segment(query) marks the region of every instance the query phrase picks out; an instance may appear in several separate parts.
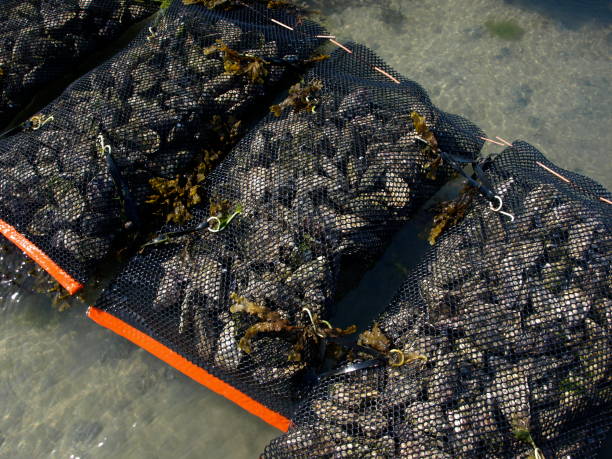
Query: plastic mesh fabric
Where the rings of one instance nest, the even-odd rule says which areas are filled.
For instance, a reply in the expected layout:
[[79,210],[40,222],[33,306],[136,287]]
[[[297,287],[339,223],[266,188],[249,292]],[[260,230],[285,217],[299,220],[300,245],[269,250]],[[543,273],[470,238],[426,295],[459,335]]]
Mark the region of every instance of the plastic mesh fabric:
[[84,57],[108,44],[108,41],[116,38],[130,26],[153,13],[160,4],[149,0],[8,0],[3,2],[0,11],[0,126],[4,125],[23,108],[28,104],[35,92],[41,89],[48,83],[67,72]]
[[[200,5],[186,6],[177,1],[151,30],[145,31],[123,51],[75,82],[57,99],[40,113],[45,122],[40,129],[23,131],[0,141],[0,218],[37,247],[72,278],[83,283],[92,268],[109,253],[117,236],[136,231],[131,213],[139,214],[144,229],[152,226],[151,215],[160,209],[144,203],[152,193],[151,178],[173,179],[183,172],[192,170],[208,153],[202,151],[218,144],[218,124],[232,116],[240,120],[261,103],[263,97],[272,94],[288,71],[285,60],[294,63],[309,57],[321,40],[311,37],[323,30],[306,20],[296,26],[297,18],[282,10],[270,10],[260,5],[228,11],[212,11]],[[250,75],[226,72],[225,53],[210,48],[219,40],[237,53],[276,61],[264,63],[257,82]],[[270,17],[295,25],[296,32],[289,31],[271,22]],[[113,162],[109,163],[99,139],[109,146]],[[222,152],[204,159],[212,163]],[[118,170],[119,182],[113,170]]]
[[[405,365],[394,367],[389,364],[321,379],[293,419],[295,427],[266,447],[265,458],[358,457],[454,458],[461,457],[526,457],[537,449],[547,458],[595,456],[611,425],[612,383],[612,288],[610,272],[612,257],[612,206],[598,199],[612,197],[602,187],[586,178],[555,167],[530,145],[517,141],[493,161],[486,171],[496,193],[504,200],[504,210],[516,215],[514,222],[491,210],[485,198],[476,197],[463,221],[446,233],[411,274],[377,324],[385,337],[373,339],[382,350],[400,349],[406,358]],[[568,184],[544,169],[538,162],[574,182]]]
[[[268,309],[291,326],[309,327],[310,321],[303,308],[324,320],[340,289],[353,284],[389,240],[395,230],[450,177],[448,166],[439,168],[436,179],[426,178],[432,157],[424,151],[424,143],[418,140],[409,113],[414,110],[424,116],[443,150],[468,158],[476,157],[482,145],[478,128],[459,117],[445,114],[434,107],[423,89],[385,66],[374,54],[360,45],[348,44],[353,54],[338,49],[329,60],[319,64],[304,78],[303,87],[319,82],[322,89],[308,97],[316,108],[299,110],[294,105],[262,121],[237,146],[205,183],[206,194],[214,206],[197,210],[194,225],[207,219],[216,203],[225,202],[241,211],[222,232],[199,231],[148,249],[131,260],[128,266],[102,295],[96,307],[131,325],[270,409],[287,416],[291,413],[314,353],[312,341],[305,345],[297,359],[287,360],[300,336],[288,331],[258,334],[252,341],[250,354],[238,346],[249,326],[266,321],[246,312],[229,310],[243,299]],[[377,66],[402,81],[397,85],[371,67]]]

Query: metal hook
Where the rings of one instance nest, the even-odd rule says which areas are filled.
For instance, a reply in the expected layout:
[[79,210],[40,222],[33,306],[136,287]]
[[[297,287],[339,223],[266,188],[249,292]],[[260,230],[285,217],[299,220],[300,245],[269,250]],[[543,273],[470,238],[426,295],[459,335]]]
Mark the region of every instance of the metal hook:
[[111,146],[108,144],[106,144],[104,138],[102,134],[99,134],[97,138],[100,144],[100,151],[103,153],[111,154],[112,150]]
[[309,308],[303,307],[302,310],[302,312],[306,312],[309,317],[311,322],[314,327],[315,325],[314,320],[311,311],[310,312]]
[[146,38],[148,42],[149,41],[156,36],[155,30],[154,30],[152,26],[151,26],[149,27],[148,28],[149,34]]
[[515,216],[507,212],[501,210],[503,205],[503,202],[500,196],[497,195],[493,197],[498,201],[498,206],[495,207],[491,201],[489,203],[489,208],[494,212],[500,213],[501,214],[509,218],[512,223],[515,219]]
[[[319,332],[319,330],[314,320],[313,316],[311,312],[308,308],[304,307],[303,309],[302,307],[302,311],[307,313],[311,322],[314,332],[317,336],[321,338],[326,338],[324,337],[326,336]],[[329,327],[331,330],[331,324],[327,321],[320,321]]]
[[47,117],[46,118],[44,114],[38,114],[31,117],[30,121],[32,125],[31,129],[35,131],[39,129],[49,122],[53,120],[54,120],[54,115],[49,115],[51,116]]
[[420,136],[418,135],[414,135],[414,137],[417,141],[418,140],[427,145],[429,145],[429,142]]
[[[207,219],[207,223],[209,223],[208,230],[214,233],[221,231],[226,228],[229,224],[237,215],[241,213],[241,209],[237,209],[224,221],[222,223],[221,219],[215,216],[212,216]],[[216,226],[214,228],[210,224],[211,221],[216,222]]]

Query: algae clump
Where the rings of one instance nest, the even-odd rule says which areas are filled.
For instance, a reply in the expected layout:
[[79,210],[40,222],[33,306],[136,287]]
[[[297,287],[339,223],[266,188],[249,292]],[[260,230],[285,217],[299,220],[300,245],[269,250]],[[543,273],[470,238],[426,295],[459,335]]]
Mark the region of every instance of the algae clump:
[[525,33],[525,29],[520,26],[513,20],[503,20],[497,21],[493,20],[489,20],[484,24],[490,34],[498,38],[509,41],[517,41],[521,39]]

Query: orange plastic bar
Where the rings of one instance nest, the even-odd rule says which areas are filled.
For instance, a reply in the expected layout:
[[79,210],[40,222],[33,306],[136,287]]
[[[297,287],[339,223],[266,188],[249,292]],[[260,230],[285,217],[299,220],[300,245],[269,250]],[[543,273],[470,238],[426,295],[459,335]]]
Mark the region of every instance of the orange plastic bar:
[[87,311],[88,317],[100,325],[127,339],[194,380],[235,403],[247,411],[280,430],[285,432],[289,429],[291,421],[282,415],[266,407],[222,380],[209,373],[157,341],[148,335],[140,331],[113,315],[92,306]]
[[39,248],[20,233],[12,226],[0,219],[0,232],[10,241],[18,247],[47,272],[64,288],[72,295],[82,289],[83,285],[77,281],[66,272]]

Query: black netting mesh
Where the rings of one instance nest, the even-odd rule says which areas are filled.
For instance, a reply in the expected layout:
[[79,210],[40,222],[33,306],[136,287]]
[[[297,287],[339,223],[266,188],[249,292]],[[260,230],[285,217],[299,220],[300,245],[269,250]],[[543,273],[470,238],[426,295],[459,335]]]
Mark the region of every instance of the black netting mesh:
[[[314,353],[313,325],[303,308],[308,308],[315,323],[325,318],[342,285],[350,285],[388,242],[393,233],[451,174],[446,164],[436,169],[435,155],[430,148],[435,139],[443,150],[469,159],[477,155],[482,145],[479,129],[461,118],[436,110],[423,89],[385,66],[373,53],[359,45],[349,44],[352,54],[338,49],[329,60],[319,63],[276,109],[247,135],[205,183],[205,193],[210,203],[196,211],[193,226],[214,216],[224,222],[238,213],[222,232],[198,231],[146,249],[134,258],[102,296],[96,306],[137,328],[262,404],[288,416]],[[420,140],[410,115],[413,111],[424,117],[434,139]],[[262,332],[239,344],[253,325]],[[374,67],[393,75],[402,83],[396,84]]]
[[[463,220],[438,242],[408,279],[369,333],[361,334],[361,343],[374,348],[390,358],[380,360],[380,366],[322,378],[293,418],[294,427],[267,447],[264,456],[270,458],[326,457],[377,458],[387,457],[440,458],[473,457],[571,457],[596,455],[611,424],[612,382],[612,232],[612,206],[600,200],[612,198],[601,186],[582,176],[558,169],[527,143],[516,142],[484,169],[495,192],[503,201],[503,210],[515,215],[515,221],[490,210],[488,200],[476,197]],[[569,184],[544,168],[560,173]]]
[[[197,184],[209,172],[231,142],[233,127],[263,100],[292,68],[310,56],[321,40],[312,37],[323,32],[318,26],[282,9],[269,9],[257,3],[228,11],[210,10],[201,5],[184,5],[178,0],[162,15],[154,26],[140,35],[123,51],[75,82],[39,115],[40,128],[22,131],[0,141],[0,218],[49,256],[63,270],[79,282],[84,281],[90,269],[108,254],[117,236],[124,233],[151,226],[151,215],[161,213],[169,216],[182,205],[181,193],[196,202]],[[188,185],[179,174],[197,167],[198,173]],[[291,31],[270,22],[275,18],[296,27]],[[159,199],[151,204],[145,204],[156,192]],[[152,189],[150,179],[157,179],[157,189]]]
[[0,8],[0,126],[4,125],[23,108],[29,103],[34,93],[58,77],[70,71],[72,66],[91,53],[107,45],[109,41],[115,39],[131,25],[143,19],[154,12],[160,4],[152,0],[4,0]]

